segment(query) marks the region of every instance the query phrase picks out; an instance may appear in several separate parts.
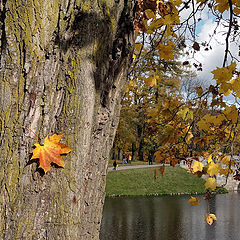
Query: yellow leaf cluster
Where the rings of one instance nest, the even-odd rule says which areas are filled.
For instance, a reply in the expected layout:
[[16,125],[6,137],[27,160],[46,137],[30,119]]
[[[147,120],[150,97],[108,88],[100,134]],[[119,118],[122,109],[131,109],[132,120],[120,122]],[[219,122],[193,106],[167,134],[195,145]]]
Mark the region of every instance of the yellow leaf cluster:
[[213,221],[215,220],[216,222],[217,219],[215,215],[216,214],[208,214],[210,213],[206,214],[205,218],[206,222],[210,225],[212,225]]
[[216,3],[218,3],[215,7],[215,9],[219,11],[221,13],[222,13],[227,10],[229,9],[229,4],[228,0],[216,0]]
[[205,117],[201,119],[197,124],[200,130],[209,130],[209,129],[212,124],[216,126],[217,126],[221,124],[223,120],[226,120],[225,116],[223,114],[215,116],[213,116],[209,114],[208,114],[204,116]]

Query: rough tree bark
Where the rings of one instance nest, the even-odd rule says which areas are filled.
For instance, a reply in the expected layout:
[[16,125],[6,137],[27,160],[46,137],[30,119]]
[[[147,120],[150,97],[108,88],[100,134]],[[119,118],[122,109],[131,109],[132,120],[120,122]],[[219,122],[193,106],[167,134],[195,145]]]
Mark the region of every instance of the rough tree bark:
[[[133,0],[0,0],[0,132],[0,238],[5,240],[22,239],[98,239],[102,210],[105,194],[105,182],[108,158],[118,121],[121,97],[126,85],[126,75],[132,53],[134,40],[133,31]],[[50,172],[43,174],[37,167],[37,163],[30,160],[34,144],[37,140],[27,127],[39,135],[42,140],[47,135],[64,133],[63,141],[74,150],[65,157],[66,161],[64,169],[53,166]]]

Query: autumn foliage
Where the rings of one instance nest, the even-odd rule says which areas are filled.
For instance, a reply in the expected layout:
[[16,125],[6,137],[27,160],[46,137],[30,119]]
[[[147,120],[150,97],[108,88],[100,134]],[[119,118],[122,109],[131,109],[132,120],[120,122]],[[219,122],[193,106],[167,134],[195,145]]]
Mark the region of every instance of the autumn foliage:
[[[129,83],[123,101],[122,117],[120,123],[115,142],[117,146],[124,146],[128,149],[139,149],[138,156],[155,152],[156,161],[164,163],[160,169],[161,175],[164,176],[164,164],[168,163],[173,166],[184,160],[189,166],[188,172],[200,177],[205,176],[206,200],[211,201],[210,191],[214,191],[217,187],[216,176],[221,175],[226,177],[226,183],[230,174],[235,173],[235,179],[240,181],[239,166],[233,157],[240,151],[239,101],[240,95],[240,76],[238,60],[230,51],[229,43],[239,41],[239,24],[237,20],[240,14],[240,3],[236,0],[219,0],[213,1],[201,0],[191,1],[171,0],[167,1],[157,0],[138,0],[135,21],[135,30],[139,32],[133,56],[133,62],[129,75]],[[201,43],[196,41],[196,22],[195,15],[197,11],[202,11],[207,8],[218,20],[218,26],[223,20],[225,29],[225,49],[222,66],[212,70],[212,82],[207,86],[193,86],[191,95],[186,96],[181,90],[181,79],[193,76],[186,66],[190,65],[190,61],[185,61],[181,64],[178,60],[178,55],[185,53],[189,56],[189,52],[195,53],[204,49],[208,52],[211,47],[208,43]],[[180,22],[180,12],[191,7],[193,11],[185,21]],[[210,225],[218,218],[212,213],[206,213],[206,222]],[[187,46],[186,28],[189,30],[192,40],[188,51],[183,51]],[[192,63],[197,71],[202,71],[202,63]],[[188,201],[193,205],[199,205],[200,201],[193,197]],[[227,12],[229,17],[225,19],[222,14]],[[155,169],[154,178],[158,177]],[[225,100],[231,96],[231,101]]]

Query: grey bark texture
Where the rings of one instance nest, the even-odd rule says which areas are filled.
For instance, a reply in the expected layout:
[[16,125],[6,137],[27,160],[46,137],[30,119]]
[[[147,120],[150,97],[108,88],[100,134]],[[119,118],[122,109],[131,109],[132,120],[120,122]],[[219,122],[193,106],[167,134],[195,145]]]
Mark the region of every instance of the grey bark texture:
[[[0,161],[0,239],[8,240],[19,239],[99,239],[99,234],[101,217],[105,194],[105,186],[108,158],[118,123],[121,97],[127,84],[126,76],[133,49],[134,40],[133,31],[133,11],[134,3],[129,0],[97,0],[0,0]],[[54,166],[45,175],[38,167],[38,162],[30,160],[36,138],[29,129],[39,135],[42,140],[48,135],[57,134],[64,134],[62,141],[74,150],[65,156],[65,169]]]

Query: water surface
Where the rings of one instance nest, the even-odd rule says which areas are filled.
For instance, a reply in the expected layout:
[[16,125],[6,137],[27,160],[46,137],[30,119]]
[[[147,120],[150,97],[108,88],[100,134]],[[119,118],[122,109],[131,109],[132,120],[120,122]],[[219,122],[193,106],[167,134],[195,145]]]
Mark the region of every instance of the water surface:
[[210,211],[216,214],[218,220],[210,227],[205,221],[205,214],[207,211],[207,205],[206,201],[202,199],[202,195],[197,197],[201,200],[200,206],[191,206],[188,202],[189,196],[170,196],[148,197],[132,197],[106,198],[104,209],[100,236],[100,240],[209,240],[240,240],[240,193],[230,193],[228,194],[216,195],[212,200],[210,206]]

